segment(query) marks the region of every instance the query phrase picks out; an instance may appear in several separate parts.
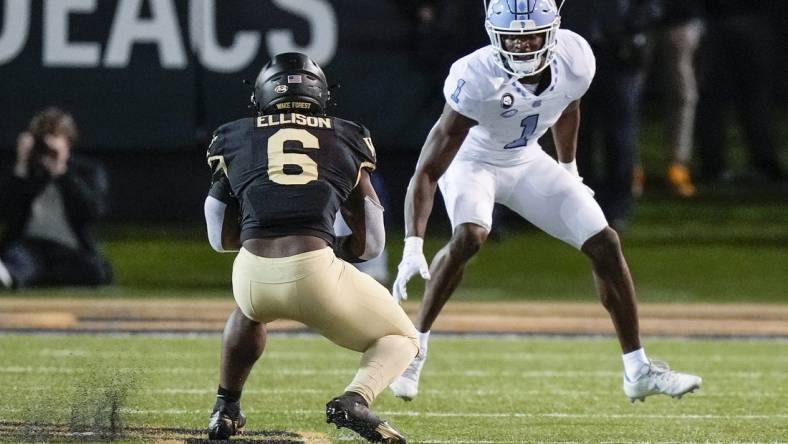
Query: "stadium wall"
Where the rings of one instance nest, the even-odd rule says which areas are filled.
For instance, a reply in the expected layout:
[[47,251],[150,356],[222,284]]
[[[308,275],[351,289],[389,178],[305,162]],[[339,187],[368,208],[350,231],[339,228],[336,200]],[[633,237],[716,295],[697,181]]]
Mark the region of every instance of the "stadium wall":
[[[381,158],[380,169],[390,195],[388,219],[399,222],[405,186],[416,159],[416,152],[442,107],[441,85],[451,58],[485,39],[482,26],[474,27],[469,40],[451,39],[437,57],[424,45],[409,7],[393,1],[376,2],[373,9],[353,0],[254,0],[0,0],[0,114],[0,170],[12,166],[14,143],[34,112],[52,104],[73,112],[81,131],[80,150],[102,160],[110,172],[114,205],[110,218],[121,221],[167,220],[184,222],[200,216],[208,176],[203,153],[213,129],[222,123],[249,115],[249,88],[241,81],[252,80],[271,54],[294,50],[308,53],[324,66],[330,82],[340,84],[332,114],[363,122],[371,130]],[[481,17],[481,8],[476,0],[468,0],[469,10]]]
[[[248,115],[249,90],[241,80],[252,80],[269,55],[290,50],[306,52],[324,65],[329,79],[342,85],[335,93],[336,105],[330,113],[362,122],[371,129],[380,157],[380,174],[386,185],[388,223],[401,225],[404,190],[416,161],[417,151],[442,107],[442,82],[453,59],[486,43],[479,0],[453,0],[451,8],[445,8],[428,29],[414,17],[413,2],[387,1],[370,3],[353,0],[57,0],[0,0],[0,170],[12,166],[15,139],[35,111],[52,104],[73,112],[83,133],[79,149],[104,161],[111,175],[114,205],[110,218],[120,221],[191,221],[200,216],[207,178],[203,152],[213,128],[227,121]],[[787,31],[780,30],[783,42]],[[780,66],[786,68],[784,54]]]

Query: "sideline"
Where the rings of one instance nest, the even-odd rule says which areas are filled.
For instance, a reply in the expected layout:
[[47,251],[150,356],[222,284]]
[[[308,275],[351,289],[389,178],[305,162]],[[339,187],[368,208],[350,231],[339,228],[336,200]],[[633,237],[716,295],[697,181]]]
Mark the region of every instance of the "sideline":
[[[221,333],[227,315],[235,308],[233,300],[175,298],[161,299],[52,298],[4,297],[0,299],[0,332],[29,333],[210,334]],[[615,332],[607,314],[599,303],[527,302],[449,302],[433,328],[436,333],[484,335],[593,336],[612,336]],[[740,337],[745,338],[788,338],[788,305],[768,304],[652,304],[644,303],[639,305],[641,333],[647,336],[718,338]],[[292,321],[275,321],[268,325],[270,331],[297,334],[309,331],[302,324]],[[417,302],[407,302],[402,306],[412,318],[418,307]]]

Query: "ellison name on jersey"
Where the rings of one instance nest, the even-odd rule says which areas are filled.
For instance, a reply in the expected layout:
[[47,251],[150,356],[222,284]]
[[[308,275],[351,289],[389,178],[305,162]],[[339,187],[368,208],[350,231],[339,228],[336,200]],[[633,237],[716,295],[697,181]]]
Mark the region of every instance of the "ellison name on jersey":
[[331,119],[327,117],[306,116],[301,114],[297,114],[282,114],[266,115],[258,117],[256,121],[256,127],[262,127],[277,126],[281,125],[292,124],[311,127],[332,129],[332,124]]

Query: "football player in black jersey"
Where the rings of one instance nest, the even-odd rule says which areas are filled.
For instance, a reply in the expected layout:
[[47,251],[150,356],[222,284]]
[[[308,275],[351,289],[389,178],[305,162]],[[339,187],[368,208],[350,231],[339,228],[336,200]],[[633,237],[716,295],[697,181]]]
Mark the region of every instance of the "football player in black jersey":
[[[216,251],[239,251],[232,272],[233,293],[238,307],[230,316],[224,329],[218,396],[209,422],[209,439],[226,439],[242,429],[246,420],[240,409],[241,391],[252,367],[264,350],[267,322],[283,318],[299,321],[341,346],[364,353],[359,371],[344,393],[326,404],[327,422],[351,429],[372,442],[406,443],[400,433],[368,409],[372,402],[418,353],[417,333],[412,323],[383,286],[348,263],[374,258],[382,251],[385,241],[382,211],[368,173],[375,169],[375,150],[367,129],[356,123],[325,115],[329,92],[323,70],[303,53],[278,54],[262,69],[255,83],[252,100],[258,116],[229,122],[216,130],[207,152],[213,182],[204,206],[209,240]],[[339,209],[353,232],[348,236],[335,238],[332,224]]]

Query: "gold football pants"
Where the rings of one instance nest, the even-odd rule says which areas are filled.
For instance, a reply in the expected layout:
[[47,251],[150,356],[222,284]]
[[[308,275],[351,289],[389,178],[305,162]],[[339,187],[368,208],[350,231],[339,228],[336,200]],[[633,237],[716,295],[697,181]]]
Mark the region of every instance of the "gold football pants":
[[403,371],[418,352],[417,332],[411,321],[385,288],[372,278],[335,256],[330,247],[283,258],[263,258],[241,249],[234,262],[232,279],[234,297],[239,307],[248,318],[264,323],[279,319],[291,319],[304,324],[340,346],[363,353],[359,370],[346,390],[361,394],[369,404]]

